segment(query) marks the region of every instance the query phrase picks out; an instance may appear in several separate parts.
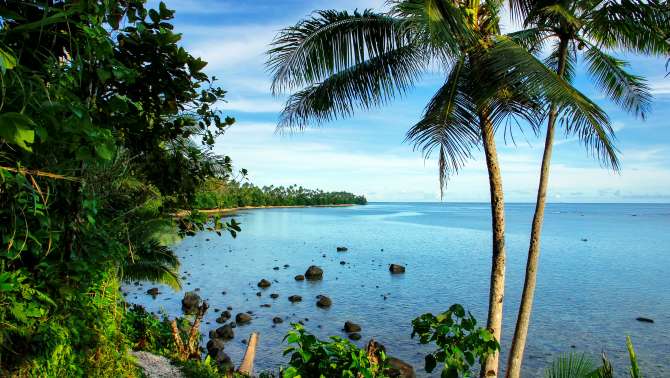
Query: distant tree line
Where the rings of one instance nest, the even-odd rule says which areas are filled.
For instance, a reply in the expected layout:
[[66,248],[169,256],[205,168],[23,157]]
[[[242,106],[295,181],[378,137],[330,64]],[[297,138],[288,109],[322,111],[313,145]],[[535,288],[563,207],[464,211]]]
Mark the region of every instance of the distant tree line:
[[342,191],[332,192],[304,188],[296,185],[286,187],[282,186],[267,186],[259,187],[250,183],[241,183],[215,179],[210,179],[205,182],[201,189],[196,194],[194,207],[202,209],[227,208],[250,206],[308,206],[315,205],[366,204],[367,200],[364,196]]

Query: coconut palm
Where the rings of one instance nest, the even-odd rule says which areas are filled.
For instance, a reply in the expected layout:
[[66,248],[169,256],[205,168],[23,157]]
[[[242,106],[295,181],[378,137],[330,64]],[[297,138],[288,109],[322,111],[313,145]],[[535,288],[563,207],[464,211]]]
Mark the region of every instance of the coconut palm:
[[[504,206],[502,184],[494,132],[511,117],[525,120],[532,126],[537,125],[537,115],[547,101],[555,101],[565,107],[567,116],[574,120],[573,132],[590,141],[596,150],[612,150],[607,138],[611,132],[605,115],[599,108],[546,67],[525,49],[510,39],[500,35],[498,15],[501,5],[500,0],[470,1],[424,0],[392,1],[389,13],[364,12],[320,11],[279,33],[269,53],[268,66],[273,74],[273,93],[296,91],[288,99],[279,121],[279,128],[305,128],[384,104],[403,94],[415,84],[429,65],[444,68],[446,81],[427,106],[422,119],[409,130],[407,137],[428,156],[434,151],[439,151],[440,186],[442,190],[449,175],[457,172],[472,155],[472,149],[483,145],[489,177],[492,213],[492,263],[487,326],[500,341],[505,271]],[[498,354],[488,356],[480,372],[489,376],[498,376]]]
[[[625,110],[644,118],[649,109],[651,96],[643,79],[626,71],[626,62],[611,55],[606,49],[621,49],[649,54],[668,54],[669,48],[664,39],[670,27],[669,8],[650,2],[635,1],[619,2],[603,0],[514,0],[511,5],[517,17],[524,17],[524,23],[527,29],[513,34],[514,38],[534,52],[542,51],[548,43],[552,42],[546,62],[559,76],[570,82],[574,76],[578,53],[582,53],[587,70],[595,83],[612,101]],[[536,282],[536,275],[540,251],[540,240],[548,185],[550,164],[556,124],[562,118],[564,110],[559,104],[552,103],[549,110],[543,156],[540,172],[536,204],[531,231],[524,286],[516,327],[506,372],[509,377],[519,377],[530,317]],[[618,170],[619,164],[615,154],[605,150],[606,154],[598,157],[607,161],[614,170]],[[568,128],[572,127],[571,122],[562,122]]]

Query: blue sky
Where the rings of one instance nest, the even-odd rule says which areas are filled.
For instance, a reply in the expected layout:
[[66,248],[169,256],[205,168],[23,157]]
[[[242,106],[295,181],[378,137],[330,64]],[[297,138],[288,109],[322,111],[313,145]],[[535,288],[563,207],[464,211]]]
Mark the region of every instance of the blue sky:
[[[245,1],[223,0],[172,0],[165,3],[176,11],[176,31],[183,33],[183,46],[210,63],[205,71],[219,79],[218,83],[228,91],[228,102],[222,105],[225,114],[236,117],[237,123],[217,143],[216,152],[232,156],[237,167],[249,169],[251,181],[259,185],[298,185],[329,190],[345,190],[366,195],[371,201],[439,201],[436,160],[426,160],[408,144],[403,142],[405,132],[420,116],[424,106],[443,81],[439,72],[427,72],[417,86],[405,96],[384,107],[292,135],[275,134],[275,125],[284,100],[270,95],[270,78],[264,67],[264,53],[278,30],[293,24],[316,9],[383,9],[384,0],[261,0]],[[646,77],[654,95],[653,111],[645,122],[618,110],[593,87],[587,74],[580,69],[575,85],[598,102],[608,113],[617,132],[623,167],[619,175],[603,169],[589,157],[578,141],[560,134],[555,147],[549,198],[554,202],[670,202],[670,103],[670,77],[665,77],[665,61],[628,55],[632,72]],[[501,132],[498,139],[506,200],[512,202],[534,202],[539,164],[542,152],[543,136],[515,132],[515,143],[506,143]],[[488,201],[488,185],[482,151],[475,151],[475,158],[458,175],[451,178],[445,196],[445,201]],[[507,21],[508,30],[515,27]]]

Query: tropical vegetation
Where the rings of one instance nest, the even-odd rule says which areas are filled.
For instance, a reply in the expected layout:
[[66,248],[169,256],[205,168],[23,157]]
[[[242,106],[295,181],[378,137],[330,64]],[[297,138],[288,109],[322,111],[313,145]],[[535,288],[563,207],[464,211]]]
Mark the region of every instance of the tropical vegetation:
[[195,194],[194,207],[201,209],[219,209],[252,206],[311,206],[357,204],[362,205],[368,203],[364,196],[341,191],[335,192],[327,192],[320,190],[307,189],[296,185],[286,187],[282,186],[267,186],[259,187],[247,182],[241,183],[237,181],[229,181],[213,178],[207,180]]
[[164,233],[191,233],[206,227],[237,228],[233,223],[211,222],[201,216],[185,216],[176,224],[171,214],[178,210],[190,209],[196,191],[208,177],[224,177],[229,174],[223,158],[210,152],[215,138],[235,121],[213,108],[226,94],[202,71],[206,64],[179,46],[180,35],[174,32],[170,21],[174,13],[161,3],[157,9],[148,9],[141,0],[103,1],[1,1],[0,12],[0,376],[128,376],[134,369],[126,353],[128,340],[121,326],[125,307],[118,284],[127,279],[149,279],[179,287],[178,260],[161,241]]

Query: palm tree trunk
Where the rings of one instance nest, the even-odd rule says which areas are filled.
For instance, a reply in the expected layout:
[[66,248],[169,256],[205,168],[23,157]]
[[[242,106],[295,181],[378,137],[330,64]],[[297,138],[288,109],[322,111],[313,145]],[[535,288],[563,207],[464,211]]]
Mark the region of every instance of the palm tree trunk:
[[[492,259],[487,327],[497,340],[501,340],[503,306],[505,279],[505,220],[502,181],[494,137],[494,128],[486,112],[481,112],[480,117],[480,125],[485,153],[489,179],[492,220]],[[490,356],[483,362],[480,377],[498,377],[499,353]]]
[[[537,195],[535,211],[531,229],[530,242],[523,291],[516,326],[506,370],[506,378],[520,378],[521,368],[530,320],[536,285],[537,270],[540,253],[540,243],[548,186],[557,112],[556,104],[552,104],[549,115],[544,149]],[[559,48],[558,76],[563,77],[567,58],[568,40],[561,40]]]

